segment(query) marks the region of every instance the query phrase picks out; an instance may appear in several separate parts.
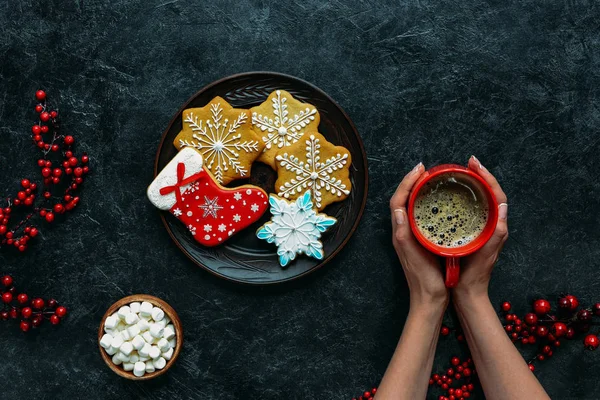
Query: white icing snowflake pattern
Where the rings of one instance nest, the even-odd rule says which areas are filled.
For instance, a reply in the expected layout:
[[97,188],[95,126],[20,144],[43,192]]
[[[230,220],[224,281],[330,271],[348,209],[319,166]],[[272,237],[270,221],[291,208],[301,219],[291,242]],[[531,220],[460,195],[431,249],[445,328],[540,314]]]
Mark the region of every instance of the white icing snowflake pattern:
[[239,214],[235,214],[233,217],[233,221],[235,222],[239,222],[241,220],[241,216]]
[[219,210],[223,209],[223,207],[217,204],[218,200],[218,196],[211,200],[206,196],[204,196],[205,203],[198,207],[204,210],[203,217],[204,218],[210,215],[214,218],[217,218],[217,214]]
[[205,232],[210,232],[212,230],[212,226],[209,224],[205,224],[203,228]]
[[237,201],[241,200],[242,198],[242,194],[238,192],[237,191],[234,195],[234,199]]
[[232,123],[227,119],[222,120],[223,109],[220,103],[211,105],[212,120],[201,121],[191,111],[184,120],[194,132],[192,136],[195,140],[179,140],[181,147],[191,147],[199,151],[204,158],[206,167],[213,172],[215,178],[219,183],[223,183],[223,173],[231,167],[241,176],[246,176],[248,170],[243,167],[239,161],[240,152],[252,153],[259,151],[259,142],[250,140],[240,141],[241,135],[237,131],[248,119],[246,113],[241,113],[236,120]]
[[189,226],[188,224],[188,228],[192,235],[195,236],[196,234],[196,227],[190,224]]
[[175,208],[173,211],[173,215],[176,217],[178,217],[182,215],[182,211],[178,208]]
[[338,154],[322,162],[320,160],[320,146],[319,139],[312,135],[306,141],[306,161],[302,161],[297,157],[291,154],[285,153],[276,157],[281,166],[297,175],[279,187],[279,191],[278,195],[288,199],[292,194],[300,193],[304,190],[308,189],[312,192],[317,208],[321,208],[322,194],[322,188],[340,197],[343,194],[347,195],[351,192],[342,181],[330,175],[334,172],[343,168],[348,163],[348,153],[342,155]]
[[287,97],[281,97],[281,91],[277,90],[276,95],[272,99],[273,115],[276,116],[272,119],[265,115],[264,116],[255,112],[252,115],[252,124],[257,126],[264,132],[266,132],[266,137],[261,138],[265,144],[265,150],[270,149],[275,144],[280,148],[287,146],[298,141],[303,134],[302,129],[312,121],[314,121],[317,110],[313,107],[308,107],[294,116],[288,117],[287,103]]
[[322,233],[336,223],[336,219],[314,211],[311,199],[311,191],[309,190],[293,202],[270,195],[269,200],[272,216],[271,221],[262,226],[257,232],[257,237],[270,243],[274,243],[278,247],[277,252],[281,266],[285,267],[301,253],[320,260],[324,258],[323,246],[320,240]]
[[221,224],[218,226],[218,230],[221,232],[225,232],[227,228],[225,224]]
[[195,181],[190,184],[189,185],[185,190],[183,194],[186,195],[196,192],[198,189],[199,191],[199,182]]
[[250,206],[252,207],[250,207],[253,212],[257,212],[259,210],[259,206],[255,203]]

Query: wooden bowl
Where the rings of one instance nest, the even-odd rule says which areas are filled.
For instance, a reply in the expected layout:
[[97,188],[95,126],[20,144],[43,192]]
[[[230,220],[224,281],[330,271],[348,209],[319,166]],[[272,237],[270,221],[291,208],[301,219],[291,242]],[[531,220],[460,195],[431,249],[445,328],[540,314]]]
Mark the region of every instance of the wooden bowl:
[[[183,334],[181,321],[174,309],[166,302],[154,296],[143,294],[135,294],[123,298],[114,303],[106,312],[103,317],[98,332],[98,343],[102,357],[111,370],[120,376],[132,380],[148,380],[159,376],[165,373],[173,364],[178,357],[182,347],[183,341]],[[175,329],[176,345],[171,359],[166,364],[164,368],[151,373],[146,373],[141,377],[134,376],[133,371],[124,371],[121,365],[116,365],[112,362],[112,358],[99,343],[104,333],[104,325],[107,317],[117,312],[120,307],[127,305],[133,302],[142,302],[146,301],[162,309],[173,325]]]

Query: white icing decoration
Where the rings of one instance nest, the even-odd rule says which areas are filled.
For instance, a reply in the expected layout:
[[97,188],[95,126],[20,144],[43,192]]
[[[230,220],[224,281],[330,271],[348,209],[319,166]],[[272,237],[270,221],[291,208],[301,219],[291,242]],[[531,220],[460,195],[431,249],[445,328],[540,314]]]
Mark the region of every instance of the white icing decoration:
[[173,210],[173,215],[177,217],[181,216],[182,215],[182,211],[178,208],[177,208]]
[[249,195],[253,192],[249,189],[247,189],[246,192],[247,195]]
[[225,224],[221,224],[218,226],[218,230],[221,232],[224,232],[226,230],[226,226]]
[[209,224],[205,224],[203,228],[205,232],[210,232],[212,230],[212,226]]
[[257,237],[277,246],[277,252],[281,266],[285,267],[301,253],[320,260],[324,257],[323,246],[320,240],[321,234],[338,221],[334,218],[314,211],[311,199],[311,191],[309,190],[293,202],[270,195],[269,200],[272,216],[271,221],[262,226],[257,232]]
[[235,222],[239,222],[241,220],[241,216],[239,214],[235,214],[233,217],[233,221]]
[[274,144],[281,148],[289,145],[298,141],[304,133],[303,130],[310,122],[315,120],[315,116],[318,111],[313,107],[307,107],[292,117],[288,117],[287,103],[287,97],[282,97],[281,92],[277,89],[276,94],[272,99],[273,114],[275,118],[253,112],[252,117],[252,124],[260,128],[262,132],[266,132],[266,136],[261,137],[265,144],[265,150],[270,149]]
[[251,205],[251,209],[253,212],[257,212],[259,210],[259,206],[255,203]]
[[204,210],[203,217],[204,218],[210,214],[213,218],[217,218],[217,214],[220,209],[224,208],[216,203],[218,202],[218,197],[213,198],[215,199],[210,199],[206,196],[204,196],[205,203],[198,207]]
[[186,213],[188,217],[191,217],[193,214],[193,212],[191,211],[189,211]]
[[242,135],[236,132],[249,119],[243,111],[231,125],[228,119],[222,120],[222,113],[223,109],[221,103],[211,104],[210,110],[212,115],[211,120],[202,121],[191,112],[186,117],[183,122],[188,124],[194,133],[192,137],[196,140],[179,140],[181,147],[188,146],[198,150],[206,160],[206,167],[212,171],[217,182],[223,183],[223,173],[231,167],[241,176],[245,176],[249,172],[239,162],[240,151],[251,153],[259,151],[259,142],[250,140],[240,141]]
[[206,234],[208,235],[205,235],[204,239],[206,240],[210,240],[210,235]]
[[237,201],[238,201],[242,198],[242,194],[240,192],[236,192],[234,195],[234,199]]
[[[160,194],[160,189],[164,187],[172,186],[177,183],[177,164],[182,163],[186,166],[184,178],[188,177],[201,171],[203,163],[202,156],[196,151],[190,148],[185,148],[180,151],[174,157],[157,176],[152,182],[148,188],[147,192],[147,196],[152,204],[156,207],[162,210],[169,210],[176,204],[176,195],[174,191],[164,195]],[[180,187],[185,191],[190,185]]]
[[188,229],[189,229],[192,235],[196,235],[196,226],[195,228],[192,224],[188,225]]
[[347,195],[351,192],[342,181],[332,176],[332,173],[343,168],[348,163],[348,153],[342,155],[338,154],[322,162],[320,160],[320,147],[319,140],[313,134],[306,141],[306,161],[302,161],[297,157],[292,154],[285,153],[276,157],[281,166],[297,175],[279,187],[278,195],[287,199],[293,194],[300,193],[308,189],[311,191],[317,208],[321,208],[322,194],[322,189],[340,197],[344,194]]

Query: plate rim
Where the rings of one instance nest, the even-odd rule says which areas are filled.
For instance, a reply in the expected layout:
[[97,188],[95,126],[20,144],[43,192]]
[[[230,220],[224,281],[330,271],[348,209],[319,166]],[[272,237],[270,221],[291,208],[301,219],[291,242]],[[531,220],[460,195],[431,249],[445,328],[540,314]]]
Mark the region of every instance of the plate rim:
[[162,134],[157,150],[154,163],[154,179],[158,174],[158,165],[161,152],[168,133],[173,125],[181,114],[189,105],[194,100],[204,92],[224,82],[234,79],[243,78],[255,75],[268,75],[297,81],[320,93],[337,108],[349,123],[351,128],[357,136],[360,150],[364,164],[364,191],[358,215],[350,230],[338,247],[314,267],[292,277],[271,281],[254,282],[233,278],[217,272],[199,262],[182,246],[174,235],[166,220],[164,211],[159,211],[159,215],[166,230],[174,243],[192,263],[220,279],[248,286],[270,286],[295,281],[319,270],[333,259],[347,244],[356,231],[362,219],[367,202],[369,182],[368,161],[363,141],[353,121],[345,111],[331,96],[315,85],[301,78],[280,72],[258,70],[232,74],[211,82],[203,87],[192,95],[188,99],[176,112],[169,122]]

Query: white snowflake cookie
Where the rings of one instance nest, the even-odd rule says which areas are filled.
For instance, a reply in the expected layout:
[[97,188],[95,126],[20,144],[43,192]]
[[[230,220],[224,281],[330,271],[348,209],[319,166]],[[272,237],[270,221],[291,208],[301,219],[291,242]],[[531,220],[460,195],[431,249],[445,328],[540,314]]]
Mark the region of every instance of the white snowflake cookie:
[[226,184],[236,179],[246,178],[250,176],[252,163],[261,155],[264,145],[259,136],[252,129],[249,110],[239,109],[234,108],[222,98],[216,97],[204,107],[184,110],[182,114],[182,130],[174,140],[174,145],[180,150],[186,147],[192,148],[202,155],[205,167],[211,172],[219,184]]
[[317,212],[313,209],[310,191],[306,191],[303,195],[294,201],[288,201],[272,194],[269,197],[270,210],[272,215],[271,221],[259,228],[257,232],[257,237],[277,246],[277,252],[281,266],[285,267],[299,255],[303,254],[321,260],[324,256],[323,246],[320,240],[321,234],[338,221],[334,218]]
[[275,156],[277,151],[299,141],[307,131],[316,131],[320,121],[319,113],[313,105],[296,100],[291,94],[283,90],[276,90],[270,94],[266,101],[256,107],[251,108],[252,118],[252,127],[260,137],[264,146],[263,152],[257,160],[269,165],[275,170]]

